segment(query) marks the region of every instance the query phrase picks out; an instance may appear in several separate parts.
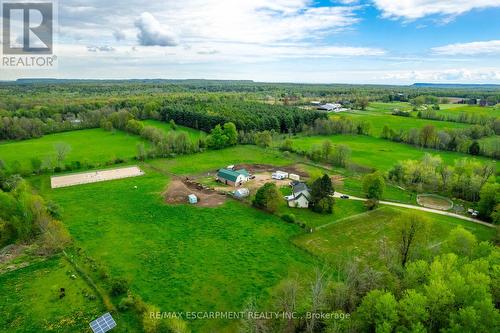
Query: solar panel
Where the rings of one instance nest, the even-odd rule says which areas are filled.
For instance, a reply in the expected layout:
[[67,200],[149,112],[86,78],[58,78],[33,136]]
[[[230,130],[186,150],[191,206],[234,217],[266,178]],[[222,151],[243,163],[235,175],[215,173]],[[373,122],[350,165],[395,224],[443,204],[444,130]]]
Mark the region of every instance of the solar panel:
[[112,329],[116,326],[116,323],[110,314],[111,313],[105,313],[104,315],[91,322],[90,321],[90,326],[93,332],[96,333],[104,333]]

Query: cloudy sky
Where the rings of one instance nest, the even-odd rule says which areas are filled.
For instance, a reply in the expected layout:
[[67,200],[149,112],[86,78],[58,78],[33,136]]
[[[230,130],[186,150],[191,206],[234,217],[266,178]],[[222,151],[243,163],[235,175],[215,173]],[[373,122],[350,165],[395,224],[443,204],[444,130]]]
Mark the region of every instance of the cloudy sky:
[[58,27],[56,47],[58,66],[56,70],[10,70],[0,67],[0,80],[28,77],[83,78],[173,78],[250,79],[255,81],[406,84],[424,82],[500,83],[500,0],[340,0],[336,1],[288,0],[170,0],[159,1],[119,0],[58,0]]

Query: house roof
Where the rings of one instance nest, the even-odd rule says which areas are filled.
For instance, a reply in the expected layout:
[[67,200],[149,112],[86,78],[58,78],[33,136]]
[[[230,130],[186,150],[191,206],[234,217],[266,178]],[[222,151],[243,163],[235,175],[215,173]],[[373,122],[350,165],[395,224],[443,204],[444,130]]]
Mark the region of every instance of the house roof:
[[235,170],[235,171],[227,169],[220,169],[217,174],[218,177],[221,178],[231,181],[235,182],[237,180],[238,176],[243,175],[247,177],[249,176],[249,174],[245,169]]
[[309,189],[305,183],[300,183],[300,182],[294,185],[293,186],[293,190],[292,190],[294,194],[297,194],[303,191],[308,191],[309,193]]

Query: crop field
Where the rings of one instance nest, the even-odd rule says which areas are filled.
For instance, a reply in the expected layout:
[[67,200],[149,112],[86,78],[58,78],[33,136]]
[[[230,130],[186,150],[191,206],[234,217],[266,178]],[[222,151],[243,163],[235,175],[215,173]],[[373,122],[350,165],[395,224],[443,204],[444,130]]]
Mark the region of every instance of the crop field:
[[[78,246],[82,246],[95,259],[109,269],[112,276],[125,278],[130,281],[132,290],[138,293],[146,301],[160,307],[163,311],[238,310],[249,297],[265,298],[269,290],[282,279],[293,272],[308,272],[315,263],[315,259],[292,245],[289,239],[301,232],[298,226],[285,224],[278,218],[233,201],[216,208],[205,208],[182,205],[169,206],[163,202],[162,194],[169,179],[144,165],[146,175],[139,178],[132,178],[103,183],[97,183],[50,191],[47,195],[63,207],[65,221]],[[227,322],[193,322],[194,327],[219,330]]]
[[489,159],[481,157],[472,157],[468,155],[455,152],[441,151],[419,148],[413,146],[368,136],[337,135],[331,136],[320,136],[298,137],[293,140],[295,148],[301,150],[309,150],[312,146],[319,145],[325,140],[330,140],[334,144],[344,144],[350,147],[352,151],[352,161],[358,164],[380,170],[387,171],[399,161],[411,159],[419,159],[427,153],[441,156],[444,162],[449,164],[453,164],[455,160],[466,157],[476,159],[480,161],[488,161]]
[[69,145],[70,149],[65,160],[66,162],[79,161],[82,163],[86,162],[90,164],[102,163],[114,160],[115,158],[130,159],[134,157],[136,153],[136,145],[140,142],[145,142],[139,136],[135,136],[121,131],[106,131],[102,129],[88,129],[47,135],[40,138],[18,141],[0,142],[0,159],[4,161],[9,168],[15,160],[21,164],[21,168],[25,170],[31,170],[31,158],[39,158],[42,162],[49,158],[55,163],[56,145],[63,143]]
[[166,133],[174,132],[175,133],[185,132],[191,139],[192,140],[197,140],[202,137],[206,136],[206,133],[202,131],[183,126],[177,125],[175,131],[172,127],[170,123],[154,120],[146,120],[142,121],[145,126],[152,126],[158,128],[162,130]]
[[[303,234],[294,239],[295,244],[304,249],[327,260],[334,262],[341,258],[345,259],[356,256],[370,257],[376,254],[379,249],[379,242],[386,237],[389,242],[393,242],[398,238],[397,217],[405,210],[389,207],[382,207],[378,209],[345,219],[330,225],[311,234]],[[479,240],[488,240],[492,238],[495,231],[485,226],[473,224],[445,216],[420,212],[417,214],[427,217],[432,223],[431,236],[435,243],[445,238],[451,230],[458,225],[462,225],[466,229],[475,234]]]

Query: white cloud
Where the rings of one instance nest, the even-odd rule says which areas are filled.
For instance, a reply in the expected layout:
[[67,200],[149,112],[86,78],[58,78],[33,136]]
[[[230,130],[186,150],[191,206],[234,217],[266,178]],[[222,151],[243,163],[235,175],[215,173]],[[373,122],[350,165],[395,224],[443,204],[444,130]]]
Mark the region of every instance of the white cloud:
[[148,12],[143,12],[135,22],[135,26],[140,30],[137,36],[140,44],[144,46],[174,46],[178,44],[177,38],[176,34],[169,29],[166,25],[162,25],[152,14]]
[[459,15],[474,9],[481,9],[489,7],[500,7],[500,1],[496,0],[373,0],[375,6],[381,10],[384,18],[402,18],[408,20],[413,20],[425,17],[431,15],[443,15],[448,17],[448,18]]
[[382,80],[411,82],[470,82],[495,82],[500,80],[500,69],[496,68],[477,68],[473,69],[465,68],[460,69],[430,70],[393,71],[386,73],[379,77]]
[[432,48],[432,50],[435,54],[444,55],[468,55],[491,54],[500,54],[500,40],[491,40],[489,41],[480,41],[464,43],[458,43],[441,46]]

